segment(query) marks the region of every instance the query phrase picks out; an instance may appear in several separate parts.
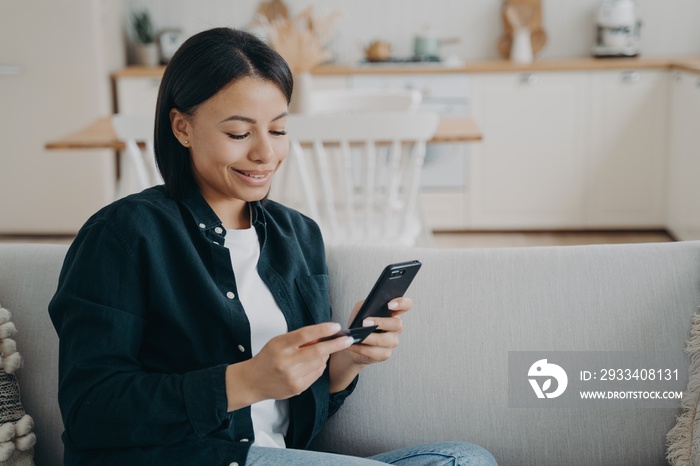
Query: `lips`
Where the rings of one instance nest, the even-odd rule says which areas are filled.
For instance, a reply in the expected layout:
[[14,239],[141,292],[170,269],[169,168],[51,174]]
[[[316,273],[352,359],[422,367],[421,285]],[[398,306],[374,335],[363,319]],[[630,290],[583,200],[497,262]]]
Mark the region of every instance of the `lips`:
[[249,184],[257,185],[264,184],[269,180],[273,173],[272,169],[263,171],[259,170],[241,170],[233,169],[234,172],[244,181]]

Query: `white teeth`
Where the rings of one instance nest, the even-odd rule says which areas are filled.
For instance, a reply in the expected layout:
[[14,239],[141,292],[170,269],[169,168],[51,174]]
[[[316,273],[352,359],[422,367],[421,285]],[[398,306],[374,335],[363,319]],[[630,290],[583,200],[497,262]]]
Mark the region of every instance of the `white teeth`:
[[256,179],[262,179],[266,177],[268,175],[266,174],[253,174],[242,172],[238,172],[240,173],[251,178]]

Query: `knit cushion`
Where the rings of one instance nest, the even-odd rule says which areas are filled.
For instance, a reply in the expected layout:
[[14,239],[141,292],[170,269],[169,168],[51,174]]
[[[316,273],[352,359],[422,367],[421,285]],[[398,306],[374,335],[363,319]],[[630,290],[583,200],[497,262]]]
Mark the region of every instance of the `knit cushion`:
[[672,466],[694,466],[700,464],[700,418],[698,414],[698,405],[700,401],[700,314],[696,314],[693,318],[690,338],[686,345],[686,350],[690,358],[689,380],[687,390],[683,393],[682,404],[682,414],[678,417],[676,425],[667,435],[667,458]]
[[17,351],[16,342],[11,338],[18,332],[11,320],[11,313],[0,306],[0,466],[33,466],[33,449],[36,439],[33,429],[33,419],[26,414],[21,403],[19,385],[14,373],[22,364],[21,356]]

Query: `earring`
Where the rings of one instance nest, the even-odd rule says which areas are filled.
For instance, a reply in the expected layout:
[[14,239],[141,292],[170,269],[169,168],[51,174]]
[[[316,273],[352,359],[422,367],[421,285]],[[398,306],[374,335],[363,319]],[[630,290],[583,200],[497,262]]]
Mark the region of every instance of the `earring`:
[[190,141],[186,140],[184,141],[184,145],[186,145],[190,143],[188,142]]

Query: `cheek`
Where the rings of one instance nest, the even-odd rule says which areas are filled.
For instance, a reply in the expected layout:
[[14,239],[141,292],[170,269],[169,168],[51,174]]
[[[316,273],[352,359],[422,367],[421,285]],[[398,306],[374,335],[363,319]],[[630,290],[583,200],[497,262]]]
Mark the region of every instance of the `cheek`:
[[207,172],[216,171],[231,162],[227,156],[232,152],[224,147],[226,145],[218,144],[211,144],[211,143],[192,148],[194,149],[190,151],[193,165],[201,172]]
[[275,155],[278,158],[280,162],[284,160],[287,156],[289,152],[289,141],[286,137],[283,140],[275,141],[273,145]]

